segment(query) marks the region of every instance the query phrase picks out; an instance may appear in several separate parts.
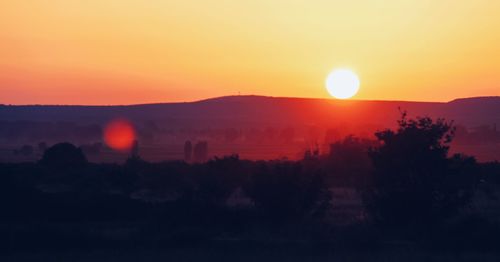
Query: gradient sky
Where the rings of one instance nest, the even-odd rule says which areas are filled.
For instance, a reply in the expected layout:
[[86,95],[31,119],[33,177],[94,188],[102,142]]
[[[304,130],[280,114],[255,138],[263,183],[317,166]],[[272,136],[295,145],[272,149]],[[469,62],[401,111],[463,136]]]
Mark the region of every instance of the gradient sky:
[[24,1],[0,1],[0,103],[11,104],[126,104],[177,101],[189,101],[225,95],[246,94],[301,97],[329,97],[323,83],[328,72],[337,67],[352,68],[361,78],[361,89],[355,99],[445,101],[460,97],[500,95],[500,1],[494,0],[351,0],[215,0],[22,0]]

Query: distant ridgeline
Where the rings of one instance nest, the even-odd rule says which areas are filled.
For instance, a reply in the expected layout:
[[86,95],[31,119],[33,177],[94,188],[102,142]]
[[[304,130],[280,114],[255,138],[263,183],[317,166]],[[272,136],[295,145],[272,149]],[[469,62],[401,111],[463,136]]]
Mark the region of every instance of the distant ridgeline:
[[275,125],[281,124],[286,125],[336,125],[335,121],[344,121],[349,124],[355,125],[357,121],[362,121],[367,124],[388,125],[394,125],[394,121],[399,115],[398,108],[405,110],[411,115],[427,115],[435,117],[444,117],[457,122],[468,127],[485,124],[500,123],[500,115],[495,113],[500,111],[500,97],[484,97],[459,99],[446,103],[424,102],[388,101],[349,101],[326,99],[269,97],[255,96],[229,96],[193,102],[152,104],[121,106],[78,106],[56,105],[30,105],[24,106],[0,105],[0,121],[58,121],[82,123],[102,123],[117,117],[123,117],[133,121],[151,120],[156,121],[172,121],[169,125],[214,126],[218,125],[234,127],[235,125],[252,126],[256,124]]
[[[0,141],[8,148],[0,148],[0,159],[11,159],[2,156],[29,144],[34,147],[43,142],[50,144],[66,141],[79,145],[93,146],[97,143],[102,143],[102,130],[104,125],[112,120],[122,118],[131,121],[137,130],[138,139],[142,147],[141,152],[147,156],[149,152],[155,152],[155,160],[166,159],[183,159],[183,145],[187,140],[196,141],[208,141],[211,154],[222,154],[239,153],[242,158],[295,158],[311,147],[325,146],[350,134],[371,138],[375,131],[395,126],[402,110],[408,112],[408,116],[429,116],[434,118],[443,117],[448,120],[453,120],[457,128],[457,143],[464,145],[488,144],[495,148],[486,151],[468,146],[465,150],[471,154],[480,155],[480,159],[492,160],[491,155],[500,155],[496,146],[500,140],[497,128],[500,124],[500,97],[486,97],[459,99],[447,103],[391,101],[367,101],[297,98],[282,98],[255,96],[230,96],[185,103],[172,103],[117,106],[96,106],[34,105],[22,106],[0,105]],[[165,145],[170,145],[166,152]]]

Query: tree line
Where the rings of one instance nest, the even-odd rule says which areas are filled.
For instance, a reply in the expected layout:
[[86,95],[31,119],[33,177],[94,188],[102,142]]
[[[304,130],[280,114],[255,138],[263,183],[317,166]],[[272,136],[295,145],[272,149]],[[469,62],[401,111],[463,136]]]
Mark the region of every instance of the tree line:
[[[302,160],[249,161],[240,159],[237,155],[211,159],[205,163],[189,163],[182,161],[148,163],[135,154],[123,164],[100,164],[88,162],[82,150],[67,142],[48,147],[39,162],[18,164],[0,163],[0,206],[3,214],[0,219],[4,225],[18,225],[1,227],[4,242],[13,244],[27,241],[36,246],[54,242],[88,244],[131,241],[180,243],[229,237],[261,239],[271,235],[277,238],[344,241],[349,238],[355,243],[369,238],[374,245],[389,232],[396,238],[406,238],[427,243],[455,234],[478,240],[483,248],[497,238],[499,216],[487,217],[465,213],[475,195],[483,193],[493,199],[500,182],[500,163],[479,164],[473,157],[461,155],[449,155],[449,146],[455,131],[453,124],[442,119],[421,118],[409,119],[404,112],[396,129],[377,132],[374,141],[350,137],[332,144],[329,154],[321,155],[316,152],[306,152]],[[358,207],[364,215],[362,219],[355,218],[349,226],[332,224],[333,208],[337,203],[333,196],[335,188],[353,188],[360,196],[363,202]],[[484,231],[486,235],[478,238],[475,233]],[[45,237],[46,241],[42,243],[37,240]],[[351,237],[341,237],[350,233]]]

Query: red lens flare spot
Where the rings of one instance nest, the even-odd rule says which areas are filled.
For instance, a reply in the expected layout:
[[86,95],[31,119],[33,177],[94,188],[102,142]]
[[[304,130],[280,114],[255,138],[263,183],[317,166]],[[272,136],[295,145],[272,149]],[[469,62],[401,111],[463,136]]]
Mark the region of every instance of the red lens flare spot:
[[131,149],[134,143],[136,137],[136,133],[134,128],[132,124],[128,121],[123,119],[117,119],[119,120],[114,120],[107,124],[104,130],[104,140],[107,145],[111,148],[118,151],[127,151]]

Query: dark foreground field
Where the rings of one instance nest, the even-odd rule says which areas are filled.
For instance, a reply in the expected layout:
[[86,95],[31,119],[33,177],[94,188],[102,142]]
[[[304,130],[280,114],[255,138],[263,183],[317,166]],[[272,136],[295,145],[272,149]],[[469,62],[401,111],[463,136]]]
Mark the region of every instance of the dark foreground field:
[[80,148],[68,143],[59,143],[47,149],[39,161],[28,163],[0,163],[0,261],[257,261],[492,261],[500,261],[500,162],[479,163],[472,157],[449,153],[448,145],[453,137],[453,125],[441,119],[435,121],[429,118],[408,119],[404,113],[397,129],[376,132],[377,141],[349,137],[332,144],[329,155],[307,150],[301,160],[252,161],[239,159],[237,155],[211,159],[202,163],[190,163],[183,161],[153,163],[145,161],[134,151],[124,164],[101,164],[89,162]]
[[97,262],[104,261],[130,262],[135,261],[233,261],[265,261],[341,261],[350,262],[363,261],[388,262],[405,261],[410,262],[424,261],[457,262],[480,261],[488,262],[499,261],[500,257],[498,253],[458,251],[450,252],[442,252],[422,250],[417,248],[404,246],[389,245],[383,250],[374,251],[338,250],[323,251],[312,247],[298,247],[293,245],[269,247],[257,246],[249,246],[245,244],[222,244],[213,247],[195,248],[162,248],[107,249],[50,251],[12,253],[0,255],[1,261],[63,261],[80,262],[93,261]]

